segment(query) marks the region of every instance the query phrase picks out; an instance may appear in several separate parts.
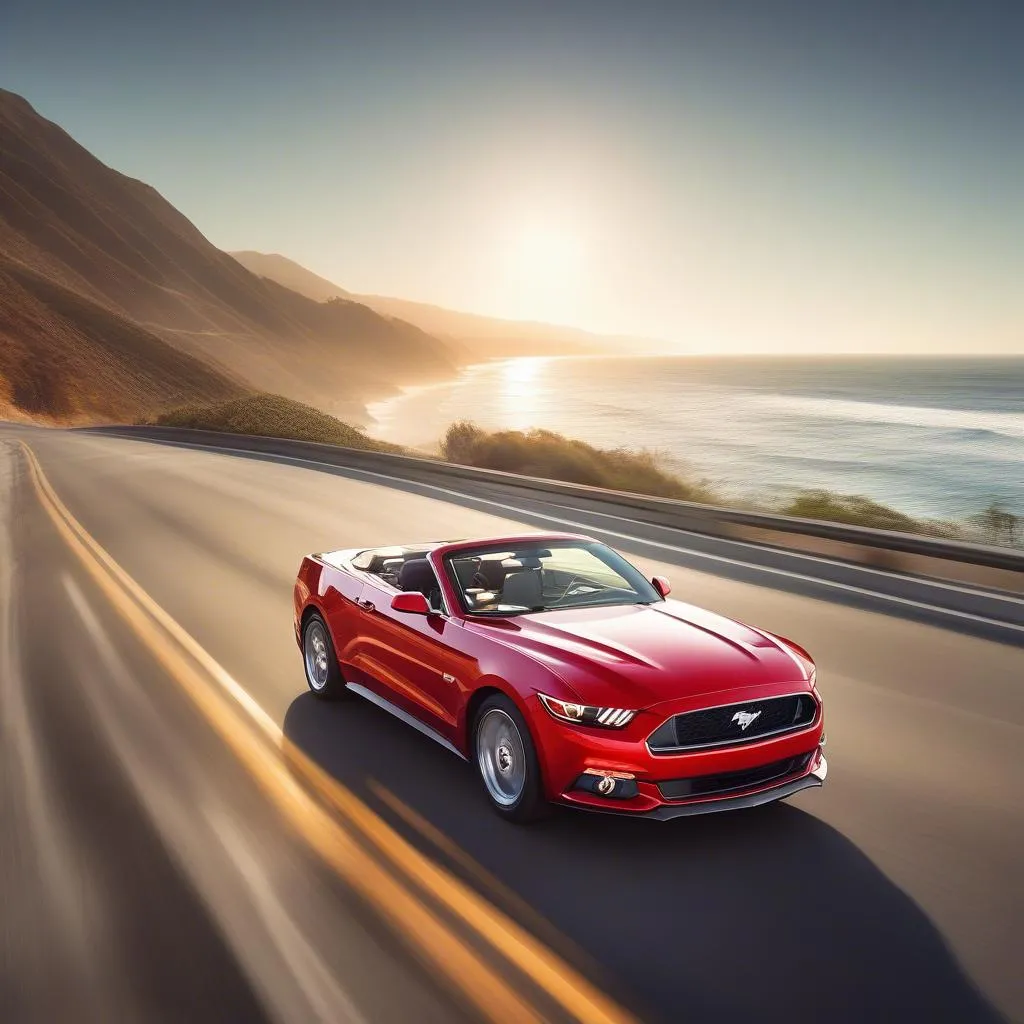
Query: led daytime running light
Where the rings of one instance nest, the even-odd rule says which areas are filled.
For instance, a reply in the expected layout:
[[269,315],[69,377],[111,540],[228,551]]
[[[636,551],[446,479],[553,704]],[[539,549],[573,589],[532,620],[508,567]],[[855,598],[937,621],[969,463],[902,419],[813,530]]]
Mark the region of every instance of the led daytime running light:
[[624,728],[634,717],[636,712],[626,709],[591,706],[565,701],[542,694],[538,694],[542,703],[548,712],[557,719],[571,723],[609,728]]

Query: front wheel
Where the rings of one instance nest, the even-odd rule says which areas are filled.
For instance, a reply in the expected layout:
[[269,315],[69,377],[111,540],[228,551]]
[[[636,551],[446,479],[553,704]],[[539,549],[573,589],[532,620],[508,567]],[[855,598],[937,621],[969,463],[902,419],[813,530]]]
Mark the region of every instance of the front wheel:
[[515,704],[507,696],[495,694],[483,702],[474,721],[474,748],[477,770],[492,806],[499,815],[511,821],[526,823],[543,817],[549,808],[544,797],[539,763],[529,729]]
[[303,630],[303,657],[306,680],[311,692],[320,699],[334,700],[347,694],[344,680],[341,675],[330,634],[325,622],[317,612],[308,618]]

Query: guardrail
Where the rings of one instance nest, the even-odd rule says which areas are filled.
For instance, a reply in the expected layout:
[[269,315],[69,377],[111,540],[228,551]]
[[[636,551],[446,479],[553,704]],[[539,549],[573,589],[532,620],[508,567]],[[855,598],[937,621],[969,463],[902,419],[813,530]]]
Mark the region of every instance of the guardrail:
[[497,488],[544,494],[570,500],[578,509],[617,514],[654,525],[803,552],[893,570],[962,581],[1005,590],[1024,591],[1024,552],[1012,549],[715,506],[649,496],[453,464],[427,458],[360,450],[311,442],[170,427],[116,426],[80,429],[129,438],[155,440],[308,459],[341,467],[363,468],[418,482],[450,485],[456,481]]

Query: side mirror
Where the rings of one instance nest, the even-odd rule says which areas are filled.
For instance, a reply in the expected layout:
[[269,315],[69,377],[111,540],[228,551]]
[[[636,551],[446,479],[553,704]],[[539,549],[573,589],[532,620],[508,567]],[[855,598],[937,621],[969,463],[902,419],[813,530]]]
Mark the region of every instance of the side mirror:
[[412,614],[431,615],[431,609],[426,597],[421,592],[402,592],[394,596],[391,602],[391,607],[394,611]]
[[671,592],[671,586],[669,581],[666,577],[660,576],[654,576],[651,581],[653,585],[662,598],[666,598]]

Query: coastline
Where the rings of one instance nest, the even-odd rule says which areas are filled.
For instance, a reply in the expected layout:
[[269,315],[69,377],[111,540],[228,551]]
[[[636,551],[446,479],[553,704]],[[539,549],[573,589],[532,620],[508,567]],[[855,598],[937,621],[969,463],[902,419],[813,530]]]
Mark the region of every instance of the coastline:
[[[528,360],[545,361],[572,359],[588,359],[593,357],[574,355],[495,357],[485,360],[460,364],[457,376],[414,384],[399,384],[390,392],[378,398],[373,398],[365,402],[365,422],[359,425],[369,436],[384,440],[383,433],[393,418],[393,413],[404,403],[431,393],[454,389],[469,377],[498,365]],[[416,449],[436,451],[442,439],[440,433],[432,442],[408,443]],[[467,415],[467,419],[472,419],[472,415]]]
[[1024,360],[1019,357],[752,357],[721,359],[699,355],[637,357],[603,353],[597,356],[569,355],[502,358],[463,365],[454,378],[406,385],[367,404],[367,432],[375,438],[435,453],[447,427],[466,419],[487,431],[545,429],[599,448],[654,452],[665,470],[693,480],[703,480],[735,502],[775,507],[800,491],[815,489],[863,495],[918,518],[959,519],[995,502],[1024,514],[1024,483],[1011,467],[1024,463]]

